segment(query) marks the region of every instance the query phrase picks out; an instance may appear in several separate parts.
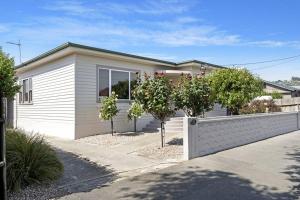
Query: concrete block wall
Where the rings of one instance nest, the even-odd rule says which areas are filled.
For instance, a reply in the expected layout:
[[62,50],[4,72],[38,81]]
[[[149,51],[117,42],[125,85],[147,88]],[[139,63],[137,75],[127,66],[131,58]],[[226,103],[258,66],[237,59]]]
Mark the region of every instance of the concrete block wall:
[[292,112],[288,113],[281,113],[261,114],[238,116],[219,117],[202,119],[196,118],[184,118],[184,157],[186,160],[210,154],[224,150],[259,141],[268,138],[298,130],[299,130],[300,121],[299,112]]

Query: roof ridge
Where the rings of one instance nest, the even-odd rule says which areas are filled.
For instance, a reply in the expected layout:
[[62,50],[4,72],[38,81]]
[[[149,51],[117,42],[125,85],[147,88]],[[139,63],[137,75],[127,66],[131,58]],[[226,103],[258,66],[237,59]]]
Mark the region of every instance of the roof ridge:
[[83,49],[96,51],[104,53],[117,54],[115,55],[125,56],[133,58],[146,60],[156,62],[177,66],[184,64],[195,62],[196,63],[210,65],[219,68],[224,68],[224,67],[214,64],[209,63],[194,59],[181,62],[175,62],[159,59],[148,57],[131,54],[112,50],[109,50],[101,48],[84,45],[68,41],[56,47],[37,56],[27,61],[16,66],[15,65],[15,69],[18,69],[24,67],[29,64],[39,60],[57,52],[64,49],[68,47],[82,48]]

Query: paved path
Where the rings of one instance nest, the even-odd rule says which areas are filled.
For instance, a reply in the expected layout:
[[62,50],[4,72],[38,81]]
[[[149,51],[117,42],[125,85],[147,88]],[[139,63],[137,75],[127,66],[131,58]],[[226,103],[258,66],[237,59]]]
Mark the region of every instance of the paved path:
[[60,198],[66,200],[75,200],[84,199],[95,200],[104,199],[108,200],[113,199],[192,199],[215,200],[250,200],[282,199],[286,200],[299,199],[300,195],[300,132],[298,131],[241,147],[185,162],[178,165],[167,168],[154,173],[149,173],[135,177],[119,181],[109,186],[93,190],[91,192],[74,194]]
[[[70,152],[88,160],[113,171],[114,173],[119,174],[118,178],[122,178],[139,175],[139,174],[154,171],[174,165],[178,163],[177,161],[164,161],[152,159],[140,156],[134,153],[133,152],[139,148],[155,143],[159,144],[160,140],[160,134],[155,134],[153,135],[149,135],[145,137],[142,137],[135,141],[125,145],[121,145],[111,148],[99,145],[82,142],[79,140],[68,140],[57,138],[51,137],[47,138],[47,141],[54,146],[67,152]],[[170,138],[177,135],[169,133],[168,136]]]

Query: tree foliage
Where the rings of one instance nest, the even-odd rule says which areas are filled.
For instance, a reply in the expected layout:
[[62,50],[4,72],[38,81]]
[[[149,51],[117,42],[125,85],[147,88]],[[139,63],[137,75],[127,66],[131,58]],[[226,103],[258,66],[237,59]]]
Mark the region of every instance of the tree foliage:
[[195,117],[204,114],[204,112],[211,110],[212,107],[214,102],[213,101],[211,93],[212,92],[210,88],[208,80],[206,77],[199,75],[194,75],[194,76],[182,74],[178,84],[175,89],[173,95],[173,99],[176,109],[182,109],[186,114],[187,115],[191,117]]
[[161,124],[161,138],[162,148],[164,145],[165,131],[164,127],[164,123],[167,117],[172,116],[175,112],[172,106],[172,96],[173,86],[170,80],[162,73],[155,73],[154,77],[151,77],[145,73],[143,82],[139,76],[138,80],[138,85],[135,89],[133,93],[134,95],[135,101],[142,105],[145,112],[150,114],[156,119],[160,120]]
[[128,111],[128,119],[131,120],[133,119],[134,121],[134,130],[136,133],[137,129],[136,127],[137,121],[137,119],[141,117],[143,113],[144,112],[142,107],[138,102],[134,101],[131,105],[131,106]]
[[128,119],[131,120],[135,118],[137,118],[141,117],[144,111],[143,110],[142,106],[137,102],[133,102],[131,105],[131,106],[128,111]]
[[139,76],[139,84],[133,92],[135,100],[140,104],[141,104],[145,112],[149,113],[155,118],[163,122],[164,122],[166,118],[174,114],[174,110],[172,107],[172,100],[171,96],[172,96],[173,87],[171,82],[164,74],[160,73],[160,74],[156,73],[153,78],[146,74],[144,76],[144,81],[141,80]]
[[227,69],[223,69],[214,71],[209,77],[211,87],[213,91],[214,97],[218,103],[219,103],[224,107],[228,108],[232,114],[238,114],[241,107],[249,102],[256,97],[262,94],[263,88],[263,82],[257,77],[252,74],[246,69],[229,68]]
[[100,109],[100,112],[99,117],[104,120],[111,120],[111,128],[112,136],[114,131],[113,122],[113,117],[116,116],[119,111],[117,107],[117,100],[118,96],[114,93],[116,92],[112,92],[110,97],[105,97],[101,103],[102,103],[102,105]]
[[19,91],[20,87],[20,86],[17,85],[17,77],[15,76],[14,67],[14,62],[13,58],[10,58],[9,55],[5,54],[4,52],[0,50],[0,96],[8,98],[13,98],[15,94]]

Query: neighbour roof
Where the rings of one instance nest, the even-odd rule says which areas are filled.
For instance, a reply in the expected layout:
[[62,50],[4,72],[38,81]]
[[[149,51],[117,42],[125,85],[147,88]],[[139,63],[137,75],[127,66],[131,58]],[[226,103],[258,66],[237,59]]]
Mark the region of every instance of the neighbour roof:
[[227,68],[223,66],[222,66],[209,63],[197,60],[189,60],[187,61],[180,62],[175,64],[178,66],[183,65],[183,64],[196,63],[200,64],[213,66],[219,68]]
[[270,85],[284,90],[293,91],[299,90],[300,88],[296,88],[291,86],[281,84],[273,83],[275,82],[263,81],[268,85]]
[[195,63],[204,64],[212,66],[219,68],[225,68],[218,65],[208,63],[196,60],[185,61],[179,63],[168,61],[152,58],[135,55],[131,54],[114,51],[84,45],[74,43],[70,42],[67,42],[55,48],[40,55],[21,64],[15,67],[15,69],[18,69],[26,66],[27,65],[42,59],[53,54],[69,47],[73,47],[78,48],[95,51],[105,53],[117,55],[134,58],[149,61],[159,62],[159,63],[177,66],[184,65],[182,64]]
[[290,86],[297,89],[298,90],[300,90],[300,86]]

